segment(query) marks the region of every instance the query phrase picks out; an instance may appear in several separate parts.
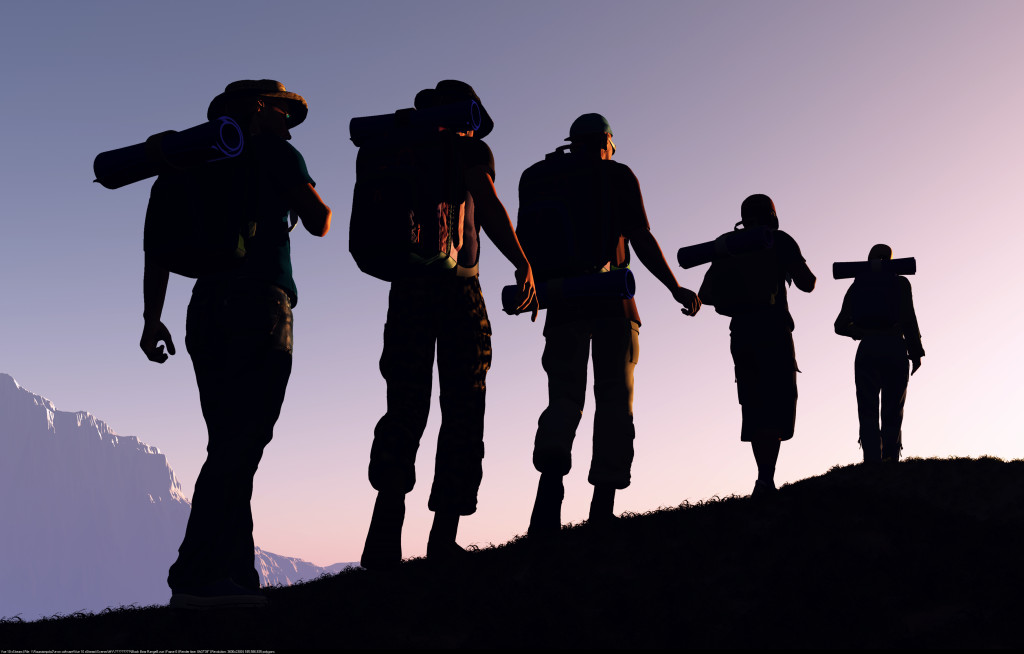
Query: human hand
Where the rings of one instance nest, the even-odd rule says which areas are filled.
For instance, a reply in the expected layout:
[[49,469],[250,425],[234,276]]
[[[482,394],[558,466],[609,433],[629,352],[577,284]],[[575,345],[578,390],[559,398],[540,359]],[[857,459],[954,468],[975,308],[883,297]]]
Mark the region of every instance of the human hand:
[[536,289],[532,273],[532,269],[527,263],[525,267],[517,269],[515,275],[517,284],[519,288],[519,295],[520,301],[517,307],[516,313],[521,313],[532,309],[532,314],[531,321],[536,321],[539,309],[539,301],[536,293]]
[[912,363],[911,376],[921,367],[921,357],[916,357],[911,359]]
[[[158,363],[163,363],[168,359],[168,355],[175,355],[175,349],[170,333],[166,326],[160,321],[147,321],[144,326],[143,332],[140,341],[140,347],[146,355],[149,360]],[[164,352],[164,346],[159,344],[160,340],[165,343],[167,352]]]
[[684,315],[693,316],[698,312],[702,304],[698,295],[690,290],[678,285],[672,292],[674,299],[683,306],[681,310]]

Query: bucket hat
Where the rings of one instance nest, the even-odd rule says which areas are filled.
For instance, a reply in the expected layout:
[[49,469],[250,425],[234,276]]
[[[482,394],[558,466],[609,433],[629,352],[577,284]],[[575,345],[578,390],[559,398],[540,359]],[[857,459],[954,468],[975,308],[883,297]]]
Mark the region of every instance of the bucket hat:
[[424,89],[416,95],[414,104],[417,109],[423,109],[448,104],[462,100],[472,100],[476,102],[480,110],[481,118],[480,128],[474,131],[474,138],[483,139],[493,130],[494,125],[493,121],[484,107],[479,97],[470,85],[458,80],[441,80],[434,89]]
[[286,101],[289,115],[286,121],[287,127],[292,128],[302,123],[308,114],[308,106],[306,100],[299,94],[287,91],[284,85],[276,80],[263,79],[261,80],[241,80],[233,82],[227,85],[224,92],[215,97],[210,103],[207,114],[208,120],[213,120],[226,113],[226,106],[232,100],[244,97],[261,97],[279,99]]

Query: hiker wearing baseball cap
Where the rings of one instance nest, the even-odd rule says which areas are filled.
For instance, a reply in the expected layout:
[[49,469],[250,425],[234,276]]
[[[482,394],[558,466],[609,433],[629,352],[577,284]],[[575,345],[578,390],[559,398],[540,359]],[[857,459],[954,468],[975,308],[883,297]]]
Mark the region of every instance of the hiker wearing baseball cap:
[[[210,163],[154,185],[149,211],[174,200],[157,192],[173,181],[176,195],[188,195],[191,205],[209,213],[239,215],[250,227],[221,265],[199,272],[188,309],[185,341],[195,372],[203,413],[208,429],[208,455],[197,480],[186,532],[168,577],[172,606],[193,609],[217,606],[262,606],[267,600],[259,593],[260,575],[254,570],[251,501],[254,476],[281,409],[292,364],[292,309],[297,303],[297,289],[292,274],[289,233],[293,214],[310,234],[324,237],[330,228],[331,211],[316,192],[302,155],[288,143],[291,128],[301,124],[307,115],[307,102],[275,80],[241,80],[231,84],[209,104],[208,117],[231,116],[245,131],[244,151],[239,157]],[[162,364],[176,351],[169,331],[160,320],[169,275],[147,255],[144,277],[144,330],[139,344],[149,359]]]
[[[564,477],[571,469],[571,451],[586,396],[588,362],[593,361],[595,406],[593,455],[588,478],[594,489],[589,522],[598,524],[612,521],[615,491],[630,486],[634,433],[632,407],[634,370],[639,358],[639,316],[635,300],[618,296],[573,298],[550,304],[544,329],[545,347],[541,361],[548,378],[549,402],[538,422],[532,462],[541,475],[528,536],[543,539],[559,532]],[[687,316],[694,316],[702,305],[696,294],[678,284],[650,228],[637,179],[628,166],[611,160],[615,150],[611,126],[603,115],[588,112],[571,123],[568,146],[563,146],[524,172],[519,184],[520,201],[517,231],[527,255],[534,264],[538,282],[593,275],[628,267],[630,244],[643,265],[667,288]]]

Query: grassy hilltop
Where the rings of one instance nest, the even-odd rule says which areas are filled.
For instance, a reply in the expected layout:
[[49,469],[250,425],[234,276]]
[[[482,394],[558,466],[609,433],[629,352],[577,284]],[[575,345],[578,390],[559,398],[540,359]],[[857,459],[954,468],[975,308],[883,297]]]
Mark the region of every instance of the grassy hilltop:
[[1024,635],[1020,623],[1024,597],[1024,462],[986,459],[911,460],[871,470],[849,465],[787,486],[767,502],[733,497],[623,518],[609,531],[599,532],[584,525],[564,529],[554,548],[540,553],[523,539],[474,553],[462,569],[441,568],[416,559],[387,574],[350,571],[298,586],[269,590],[270,608],[252,611],[174,612],[165,607],[113,610],[97,615],[78,615],[27,623],[0,623],[0,648],[69,649],[279,649],[309,647],[674,647],[1023,647]]

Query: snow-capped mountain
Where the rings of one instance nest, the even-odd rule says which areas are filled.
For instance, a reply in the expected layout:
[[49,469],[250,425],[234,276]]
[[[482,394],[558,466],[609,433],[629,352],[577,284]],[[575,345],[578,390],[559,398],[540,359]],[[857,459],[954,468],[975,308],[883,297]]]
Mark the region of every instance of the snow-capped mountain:
[[[133,436],[119,436],[104,422],[85,412],[59,412],[51,402],[20,387],[11,376],[0,373],[0,617],[20,615],[24,619],[82,610],[93,611],[129,604],[145,605],[166,603],[169,595],[165,577],[184,532],[191,506],[163,453]],[[347,564],[322,568],[304,561],[257,550],[254,555],[264,585],[286,585],[336,571]]]

